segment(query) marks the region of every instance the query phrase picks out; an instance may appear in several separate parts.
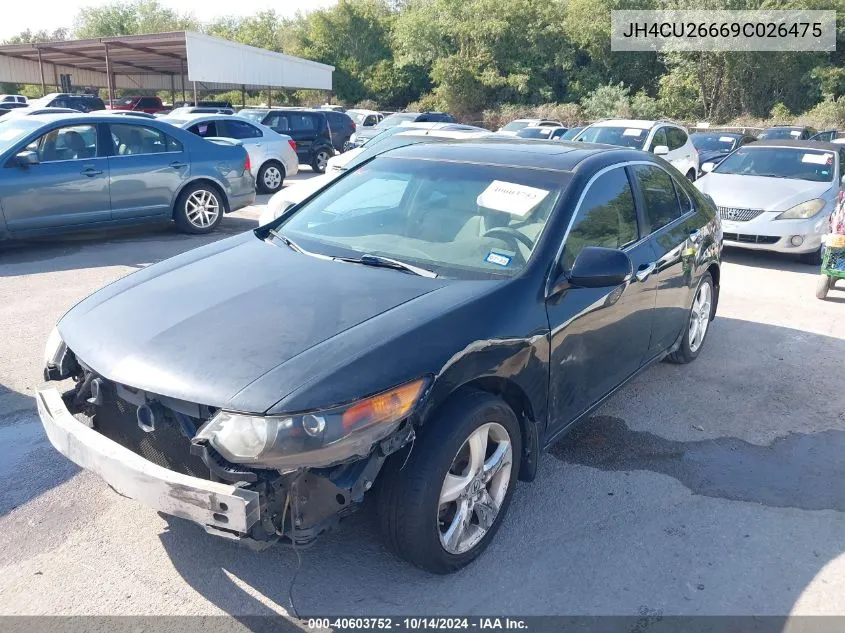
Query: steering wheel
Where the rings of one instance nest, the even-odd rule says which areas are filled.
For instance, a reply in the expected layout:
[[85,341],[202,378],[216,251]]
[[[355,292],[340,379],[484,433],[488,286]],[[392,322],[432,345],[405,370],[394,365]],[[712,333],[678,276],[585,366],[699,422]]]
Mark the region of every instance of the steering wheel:
[[534,242],[524,234],[511,227],[494,227],[484,232],[482,237],[497,237],[506,241],[511,245],[516,246],[515,250],[524,263],[525,259],[517,245],[521,243],[528,248],[529,254],[534,246]]

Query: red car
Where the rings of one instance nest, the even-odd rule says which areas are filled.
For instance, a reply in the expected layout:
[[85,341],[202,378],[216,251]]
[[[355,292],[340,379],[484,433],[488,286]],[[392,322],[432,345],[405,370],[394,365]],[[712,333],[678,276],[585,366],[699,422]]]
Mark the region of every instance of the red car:
[[153,114],[163,111],[166,109],[159,97],[151,96],[129,96],[113,100],[109,109],[116,110],[123,110],[138,111]]

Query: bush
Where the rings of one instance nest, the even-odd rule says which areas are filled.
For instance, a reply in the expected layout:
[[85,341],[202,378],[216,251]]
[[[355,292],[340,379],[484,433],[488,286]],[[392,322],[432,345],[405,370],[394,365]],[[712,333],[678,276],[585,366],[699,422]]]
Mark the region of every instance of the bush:
[[793,117],[788,108],[782,103],[777,103],[771,108],[770,117],[771,121],[776,124],[782,124],[789,123]]
[[631,117],[631,110],[629,96],[629,90],[620,82],[618,85],[601,86],[586,96],[581,102],[581,106],[585,115],[588,119],[627,118]]
[[631,100],[631,110],[634,117],[642,119],[655,120],[661,118],[660,107],[658,100],[647,95],[644,91],[639,91]]
[[504,104],[496,108],[490,108],[475,116],[473,121],[468,120],[465,122],[496,130],[507,123],[515,119],[528,118],[537,118],[557,120],[568,126],[574,126],[584,121],[584,116],[580,106],[575,103],[548,103],[536,106],[532,106],[516,104]]
[[828,97],[810,110],[802,117],[800,117],[802,123],[808,124],[820,129],[845,127],[845,97],[835,99]]

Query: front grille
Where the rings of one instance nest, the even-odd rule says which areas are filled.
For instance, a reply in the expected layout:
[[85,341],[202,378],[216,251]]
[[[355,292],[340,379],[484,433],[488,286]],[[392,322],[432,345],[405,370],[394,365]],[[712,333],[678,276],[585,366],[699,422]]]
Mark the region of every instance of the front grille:
[[103,390],[104,402],[102,406],[97,407],[93,418],[94,428],[102,434],[155,464],[183,474],[209,479],[211,473],[200,457],[190,454],[190,440],[182,432],[176,420],[169,414],[162,423],[157,423],[154,431],[146,432],[139,427],[136,416],[137,407],[115,395],[113,385]]
[[751,235],[747,234],[729,233],[725,232],[723,235],[724,240],[747,243],[766,244],[773,244],[779,241],[781,238],[777,236]]
[[724,220],[745,222],[753,219],[759,216],[764,211],[761,209],[754,209],[729,207],[717,206],[720,218]]

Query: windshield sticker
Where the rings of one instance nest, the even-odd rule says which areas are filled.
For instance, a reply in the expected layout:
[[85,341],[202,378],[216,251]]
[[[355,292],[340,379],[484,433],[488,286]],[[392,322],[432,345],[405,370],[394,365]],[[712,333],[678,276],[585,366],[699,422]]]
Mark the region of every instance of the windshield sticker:
[[731,143],[734,141],[734,138],[730,137],[722,136],[724,137],[720,137],[719,140],[720,142]]
[[550,191],[509,182],[493,180],[487,188],[478,195],[476,202],[479,206],[489,209],[508,213],[521,217],[526,215],[534,208],[548,195]]
[[628,128],[623,131],[623,136],[627,136],[640,137],[645,130],[641,129],[632,128]]
[[790,135],[795,138],[800,137],[801,133],[802,132],[798,131],[792,130],[794,131],[790,131]]
[[493,251],[491,250],[488,254],[485,259],[486,262],[500,266],[506,267],[509,266],[512,260],[512,256],[499,252]]
[[808,153],[803,155],[801,159],[803,163],[808,163],[822,165],[827,165],[833,163],[833,158],[831,154],[824,154]]

